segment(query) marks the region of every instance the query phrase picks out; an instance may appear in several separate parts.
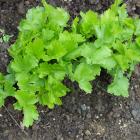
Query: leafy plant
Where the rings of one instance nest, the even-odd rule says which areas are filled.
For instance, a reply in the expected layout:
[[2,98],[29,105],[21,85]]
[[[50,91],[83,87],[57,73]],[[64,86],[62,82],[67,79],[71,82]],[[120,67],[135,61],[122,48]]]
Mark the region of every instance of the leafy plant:
[[8,43],[10,38],[12,37],[12,36],[5,34],[5,31],[1,29],[0,30],[0,43]]
[[105,69],[112,77],[113,81],[108,87],[108,92],[117,96],[121,96],[128,97],[129,77],[134,68],[140,61],[140,20],[137,18],[132,18],[127,15],[126,6],[121,0],[116,0],[114,4],[106,11],[100,15],[92,11],[91,10],[85,13],[81,12],[81,17],[75,17],[71,26],[68,23],[70,16],[63,8],[55,8],[45,2],[45,0],[42,1],[44,7],[38,7],[30,9],[27,14],[25,19],[22,20],[19,26],[19,36],[15,43],[10,47],[9,52],[12,58],[7,70],[8,74],[4,76],[0,74],[0,106],[4,105],[4,99],[12,95],[17,101],[14,105],[15,109],[22,110],[24,115],[23,124],[27,127],[32,126],[33,121],[38,119],[38,114],[36,104],[47,105],[50,109],[54,108],[54,105],[62,105],[61,97],[65,96],[67,92],[71,91],[63,84],[64,77],[67,77],[73,81],[77,81],[81,89],[88,93],[92,93],[92,86],[90,82],[95,79],[100,73],[101,69]]

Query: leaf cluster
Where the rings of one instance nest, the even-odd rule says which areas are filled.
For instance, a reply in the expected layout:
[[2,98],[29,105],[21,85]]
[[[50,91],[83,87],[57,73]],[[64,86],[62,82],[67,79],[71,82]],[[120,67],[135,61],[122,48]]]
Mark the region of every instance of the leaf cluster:
[[6,76],[0,75],[0,106],[4,105],[4,99],[12,95],[17,101],[14,105],[15,109],[22,110],[24,115],[23,124],[27,127],[32,126],[33,121],[38,119],[38,113],[36,105],[38,103],[42,105],[46,105],[52,109],[56,105],[62,105],[61,97],[65,96],[67,92],[71,91],[63,84],[64,77],[67,77],[73,81],[77,81],[81,89],[88,93],[92,93],[92,86],[90,82],[100,75],[101,69],[105,69],[108,74],[112,76],[112,82],[108,87],[108,92],[117,96],[121,96],[128,97],[129,77],[134,68],[134,66],[140,62],[140,20],[137,18],[132,18],[127,15],[126,6],[121,0],[116,0],[114,4],[110,8],[100,15],[90,10],[86,13],[80,12],[81,16],[74,19],[71,25],[68,24],[70,17],[68,13],[63,8],[55,8],[45,2],[45,0],[42,0],[43,6],[30,9],[27,14],[25,19],[22,20],[19,26],[19,36],[15,43],[10,47],[9,52],[12,58],[12,59],[8,67],[8,73]]

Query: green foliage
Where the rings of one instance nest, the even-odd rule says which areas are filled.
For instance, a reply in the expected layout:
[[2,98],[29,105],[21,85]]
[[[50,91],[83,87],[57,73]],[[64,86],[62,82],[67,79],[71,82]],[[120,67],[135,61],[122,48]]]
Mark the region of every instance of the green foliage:
[[100,76],[101,69],[105,69],[110,76],[112,76],[113,81],[108,87],[108,92],[114,95],[128,97],[129,79],[128,79],[135,65],[140,62],[140,20],[137,18],[130,18],[127,13],[125,4],[121,5],[122,1],[120,0],[116,0],[114,4],[106,11],[101,16],[91,10],[85,13],[81,12],[81,17],[76,17],[73,21],[71,27],[68,23],[70,16],[63,8],[55,8],[45,2],[45,0],[42,0],[44,7],[38,7],[30,9],[27,14],[25,19],[22,20],[19,26],[19,36],[15,43],[10,47],[9,52],[12,58],[8,68],[6,76],[0,75],[0,106],[4,105],[4,99],[10,96],[14,97],[17,101],[14,105],[15,109],[22,110],[24,115],[23,122],[24,126],[28,127],[32,125],[33,121],[38,119],[37,104],[46,105],[51,109],[56,105],[62,105],[61,97],[65,96],[70,90],[64,85],[63,80],[67,77],[73,81],[78,82],[80,88],[87,93],[92,93],[92,88],[91,81],[96,79],[96,76]]
[[0,29],[0,43],[8,43],[9,41],[12,36],[6,34],[4,30]]

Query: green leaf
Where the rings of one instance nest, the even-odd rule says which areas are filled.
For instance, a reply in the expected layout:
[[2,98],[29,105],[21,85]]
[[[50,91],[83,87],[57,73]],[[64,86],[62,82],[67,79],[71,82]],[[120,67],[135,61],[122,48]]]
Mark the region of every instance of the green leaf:
[[140,36],[139,36],[136,38],[136,42],[139,48],[140,48]]
[[111,56],[112,54],[111,48],[110,50],[108,47],[104,46],[100,48],[96,48],[95,46],[91,44],[92,45],[88,44],[87,44],[83,46],[83,49],[81,53],[83,57],[84,56],[85,57],[88,64],[101,64],[103,60]]
[[24,73],[28,72],[34,68],[38,66],[38,60],[32,55],[24,55],[23,57],[21,56],[15,56],[14,60],[11,64],[11,68],[16,72],[26,72]]
[[41,89],[44,85],[44,79],[40,79],[38,76],[38,74],[23,73],[17,73],[16,76],[17,86],[18,84],[19,89],[29,92],[36,92],[40,90],[40,87]]
[[15,95],[16,98],[19,103],[22,107],[26,107],[28,105],[33,105],[38,101],[34,93],[29,93],[25,91],[18,90]]
[[6,78],[8,77],[6,76],[5,76],[0,73],[0,106],[1,108],[4,104],[5,99],[8,97],[13,96],[14,98],[15,92],[15,88],[13,86],[14,82],[11,82],[11,80]]
[[97,65],[89,65],[85,63],[83,63],[79,64],[76,68],[76,69],[74,73],[74,78],[79,84],[80,88],[84,90],[85,92],[90,93],[92,91],[92,87],[89,82],[90,81],[95,79],[96,75],[99,75],[100,73],[100,67]]
[[17,102],[13,104],[14,108],[15,109],[21,111],[22,110],[22,106]]
[[41,29],[46,21],[45,19],[45,15],[44,8],[42,7],[35,7],[37,8],[33,8],[29,10],[28,11],[26,15],[26,19],[21,21],[19,28],[20,31],[23,32],[32,31],[30,32],[35,31],[37,31],[35,30]]
[[38,94],[38,99],[40,104],[43,105],[48,105],[49,101],[48,94],[43,91],[39,91],[41,92]]
[[61,43],[62,45],[63,43],[63,47],[68,51],[66,52],[70,52],[77,48],[79,43],[81,43],[85,41],[84,37],[80,34],[72,33],[70,33],[66,31],[64,31],[64,32],[60,34],[59,39],[59,40]]
[[67,23],[69,19],[69,15],[64,9],[60,8],[55,8],[50,5],[47,4],[45,7],[46,12],[48,16],[49,21],[49,25],[51,26],[55,26],[66,27]]
[[77,60],[75,59],[81,56],[82,48],[81,46],[77,47],[79,48],[73,49],[74,50],[68,53],[64,56],[64,60],[73,60],[71,59],[75,60]]
[[108,92],[116,96],[119,96],[128,97],[128,93],[129,83],[128,79],[126,77],[122,76],[123,77],[116,77],[112,83],[110,83],[112,84],[108,86]]
[[66,89],[66,86],[65,86],[60,82],[50,76],[49,75],[48,81],[47,79],[45,88],[47,92],[41,91],[40,92],[38,98],[39,96],[39,100],[40,104],[45,105],[46,105],[50,108],[53,109],[55,104],[60,105],[62,104],[62,102],[60,98],[61,97],[65,96],[67,91],[69,91],[67,87]]
[[26,52],[27,54],[31,55],[31,54],[35,56],[36,58],[40,60],[41,58],[42,60],[45,55],[45,50],[44,52],[45,46],[42,39],[36,38],[38,39],[36,39],[30,44],[29,45],[28,47],[27,45]]
[[43,27],[42,33],[42,37],[40,38],[42,38],[44,42],[50,41],[55,35],[55,32],[52,30],[46,28],[44,29]]
[[38,117],[39,115],[35,106],[31,105],[33,106],[29,105],[31,106],[24,107],[23,110],[24,115],[23,124],[24,126],[28,127],[32,125],[34,120],[38,120]]
[[[115,0],[113,5],[111,6],[111,10],[114,11],[115,15],[116,14],[118,13],[118,9],[119,9],[121,4],[122,4],[123,1],[121,0]],[[123,14],[124,14],[124,13],[123,12]]]
[[[38,100],[37,99],[35,94],[33,93],[29,93],[24,91],[18,90],[15,95],[15,97],[17,100],[18,105],[18,109],[20,109],[22,106],[23,110],[24,116],[23,122],[24,126],[28,127],[33,124],[33,121],[38,119],[38,113],[36,108],[35,103],[37,103]],[[17,108],[17,105],[14,106]]]
[[48,46],[47,50],[48,48],[47,52],[48,56],[48,61],[52,59],[57,59],[58,60],[64,56],[65,54],[66,56],[67,51],[65,47],[64,48],[63,44],[60,44],[62,43],[56,40],[55,40]]
[[11,37],[10,35],[6,35],[6,33],[3,37],[3,41],[6,43],[8,43]]
[[80,23],[80,32],[84,35],[89,38],[90,37],[95,33],[95,28],[98,24],[99,23],[99,19],[98,14],[90,10],[86,13],[81,12],[80,14],[82,18],[81,22]]
[[109,70],[113,69],[116,65],[116,62],[114,58],[112,57],[108,57],[104,59],[99,63],[103,68],[104,68],[108,70]]
[[63,80],[65,76],[66,72],[65,73],[66,69],[65,71],[65,66],[63,67],[62,65],[58,64],[49,64],[45,62],[46,63],[41,63],[39,69],[38,68],[39,77],[42,78],[50,75],[56,79],[59,80]]
[[129,61],[126,56],[118,54],[116,54],[115,56],[114,54],[114,59],[115,59],[118,65],[119,66],[120,66],[123,71],[126,71],[129,67]]
[[72,26],[72,32],[76,33],[77,31],[79,19],[77,16],[73,21]]
[[0,85],[0,106],[1,108],[4,104],[5,96],[5,92],[3,90],[3,86]]
[[140,19],[139,18],[135,18],[137,19],[134,19],[135,29],[135,33],[133,33],[137,36],[139,36],[140,34]]
[[3,84],[4,82],[4,76],[1,72],[0,74],[0,84]]

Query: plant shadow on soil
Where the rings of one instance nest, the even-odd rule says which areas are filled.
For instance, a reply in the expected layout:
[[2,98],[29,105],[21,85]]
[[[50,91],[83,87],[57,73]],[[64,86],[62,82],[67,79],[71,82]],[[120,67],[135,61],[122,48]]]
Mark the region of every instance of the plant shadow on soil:
[[[66,82],[68,86],[72,87],[73,91],[63,98],[63,105],[58,107],[57,105],[54,110],[50,110],[46,107],[39,106],[38,110],[40,114],[40,118],[31,128],[22,130],[22,126],[20,122],[22,121],[22,116],[21,112],[13,110],[11,98],[6,101],[6,108],[4,107],[0,109],[0,139],[3,140],[56,140],[140,140],[140,66],[137,66],[135,71],[131,79],[130,92],[129,98],[116,97],[112,96],[104,91],[104,87],[107,82],[106,76],[102,75],[97,81],[93,82],[93,93],[89,95],[84,94],[78,87],[76,83]],[[25,16],[27,9],[28,9],[41,3],[37,0],[21,0],[0,0],[0,28],[5,29],[6,33],[14,35],[10,43],[14,42],[17,36],[17,27],[21,18]],[[48,2],[56,6],[63,7],[69,11],[72,17],[79,15],[80,10],[85,11],[91,9],[100,13],[107,9],[113,2],[113,0],[66,0],[68,1],[60,0],[48,0]],[[9,61],[9,57],[7,53],[7,49],[9,46],[9,44],[0,44],[0,71],[5,72],[7,65]],[[140,15],[140,2],[134,0],[128,1],[127,2],[128,11],[131,16]]]

